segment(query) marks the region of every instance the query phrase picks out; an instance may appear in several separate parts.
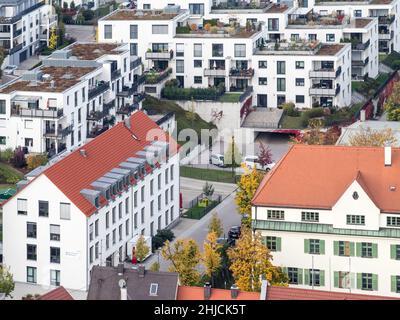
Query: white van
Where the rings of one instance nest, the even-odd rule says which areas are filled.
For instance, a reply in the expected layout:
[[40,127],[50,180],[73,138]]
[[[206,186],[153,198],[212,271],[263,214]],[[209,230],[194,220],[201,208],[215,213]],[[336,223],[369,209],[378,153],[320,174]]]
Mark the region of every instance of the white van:
[[272,169],[275,165],[275,162],[273,162],[264,166],[261,165],[257,156],[245,156],[244,158],[244,162],[245,166],[251,170],[255,166],[257,170],[263,170],[268,171]]
[[209,163],[220,167],[224,167],[224,156],[220,154],[212,154],[209,160]]

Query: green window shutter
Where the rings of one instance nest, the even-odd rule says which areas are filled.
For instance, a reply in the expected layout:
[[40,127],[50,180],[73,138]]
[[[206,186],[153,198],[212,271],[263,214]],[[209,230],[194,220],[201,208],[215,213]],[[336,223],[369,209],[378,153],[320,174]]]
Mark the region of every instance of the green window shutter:
[[396,245],[390,245],[390,253],[391,259],[396,259]]
[[396,276],[393,276],[392,274],[391,279],[391,292],[396,292],[397,290],[397,283],[396,279],[397,280]]
[[309,285],[309,275],[310,277],[309,273],[309,269],[304,269],[304,283],[305,285]]
[[325,254],[325,240],[319,240],[320,244],[320,254]]
[[354,273],[350,273],[350,288],[353,289],[358,286],[356,285],[355,281],[356,282],[355,276],[356,278],[356,274]]
[[356,243],[356,255],[357,257],[361,257],[361,243]]
[[309,239],[304,239],[304,253],[309,253],[310,242]]
[[324,270],[320,270],[320,286],[325,286],[325,272]]
[[336,271],[334,273],[334,286],[335,288],[339,288],[339,273],[340,272]]
[[282,272],[287,275],[288,275],[288,268],[286,267],[282,267]]
[[335,256],[339,255],[339,241],[335,241],[333,242],[334,246],[334,255],[337,255]]
[[279,251],[280,253],[281,249],[281,239],[282,238],[278,237],[276,239],[276,251]]
[[373,274],[372,277],[372,289],[375,291],[379,290],[378,289],[378,276],[377,274]]
[[355,256],[355,243],[353,242],[349,242],[350,252],[350,256]]
[[361,289],[362,287],[362,273],[357,273],[357,289]]
[[299,268],[298,269],[298,284],[303,284],[303,269]]
[[377,243],[373,243],[372,246],[372,256],[373,258],[377,258],[378,256],[378,247]]

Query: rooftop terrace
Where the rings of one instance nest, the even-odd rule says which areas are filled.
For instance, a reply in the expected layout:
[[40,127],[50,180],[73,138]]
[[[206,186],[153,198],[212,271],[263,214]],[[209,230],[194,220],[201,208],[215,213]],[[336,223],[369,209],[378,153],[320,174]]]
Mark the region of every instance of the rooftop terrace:
[[113,12],[109,15],[104,17],[102,20],[111,21],[122,20],[120,21],[131,20],[171,20],[179,15],[185,11],[181,10],[177,13],[168,13],[162,10],[147,10],[125,9],[117,10]]
[[244,13],[248,12],[255,13],[282,13],[289,9],[288,4],[276,4],[271,2],[267,0],[260,0],[258,1],[251,1],[226,2],[221,2],[211,7],[211,12],[218,13],[231,13],[235,12],[240,13]]
[[386,5],[390,4],[394,1],[392,0],[341,0],[337,1],[333,0],[316,0],[315,5],[340,5],[338,6],[345,4],[357,5],[358,4],[363,5],[367,4],[378,5]]
[[119,53],[115,50],[122,45],[116,44],[94,43],[74,43],[69,48],[72,52],[72,56],[73,56],[80,60],[95,60],[99,58],[104,55],[113,54],[117,54]]
[[320,55],[320,56],[324,55],[333,56],[342,50],[345,45],[343,44],[323,44],[318,41],[301,41],[295,42],[268,43],[263,46],[256,49],[254,53],[258,55]]

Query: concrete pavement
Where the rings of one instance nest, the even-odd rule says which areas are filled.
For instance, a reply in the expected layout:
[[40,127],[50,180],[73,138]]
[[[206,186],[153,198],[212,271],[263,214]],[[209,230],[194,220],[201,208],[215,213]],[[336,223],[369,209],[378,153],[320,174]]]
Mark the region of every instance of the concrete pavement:
[[66,23],[65,28],[65,33],[74,38],[79,42],[91,42],[95,41],[95,27],[91,25],[67,25]]

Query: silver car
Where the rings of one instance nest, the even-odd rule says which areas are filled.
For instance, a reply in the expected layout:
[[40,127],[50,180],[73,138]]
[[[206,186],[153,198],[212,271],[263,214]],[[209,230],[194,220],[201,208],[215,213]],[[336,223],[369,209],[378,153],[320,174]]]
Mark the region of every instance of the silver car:
[[10,65],[6,66],[6,67],[3,72],[5,73],[3,74],[9,75],[13,75],[15,70],[17,69],[17,66],[15,65]]

